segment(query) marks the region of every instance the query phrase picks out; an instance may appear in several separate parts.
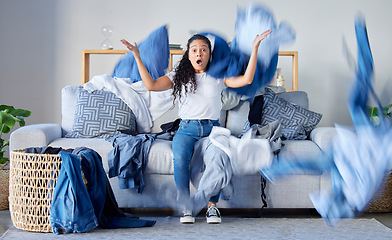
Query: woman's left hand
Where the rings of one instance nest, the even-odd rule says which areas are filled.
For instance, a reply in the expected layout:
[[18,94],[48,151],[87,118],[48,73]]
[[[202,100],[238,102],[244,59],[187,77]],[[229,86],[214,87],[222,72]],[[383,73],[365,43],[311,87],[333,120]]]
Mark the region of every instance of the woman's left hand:
[[270,30],[268,30],[266,31],[261,34],[257,35],[253,42],[253,47],[257,49],[258,49],[259,46],[261,41],[267,37],[272,31]]

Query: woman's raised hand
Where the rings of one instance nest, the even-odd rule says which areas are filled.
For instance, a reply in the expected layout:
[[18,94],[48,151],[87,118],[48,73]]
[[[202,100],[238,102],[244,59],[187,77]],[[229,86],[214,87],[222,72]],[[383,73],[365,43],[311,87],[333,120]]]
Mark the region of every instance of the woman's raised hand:
[[268,30],[266,31],[261,34],[257,35],[253,42],[253,46],[254,48],[258,48],[260,44],[260,42],[264,39],[273,31],[270,30]]
[[121,39],[123,40],[120,40],[122,44],[123,44],[132,52],[135,57],[135,55],[139,56],[140,54],[139,50],[137,46],[137,44],[138,43],[134,42],[134,45],[133,45],[126,40],[125,39]]

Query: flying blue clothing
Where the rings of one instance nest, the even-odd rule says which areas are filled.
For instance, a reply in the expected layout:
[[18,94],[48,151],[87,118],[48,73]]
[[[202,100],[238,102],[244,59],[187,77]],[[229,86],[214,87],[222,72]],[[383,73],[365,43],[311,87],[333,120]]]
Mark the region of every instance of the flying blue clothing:
[[[209,35],[214,36],[214,50],[212,54],[211,61],[206,73],[218,79],[243,75],[245,72],[250,58],[251,57],[240,50],[233,41],[229,48],[226,41],[219,36],[213,33],[200,33],[203,35]],[[270,58],[270,64],[265,68],[258,60],[253,82],[249,85],[238,88],[229,88],[232,90],[241,95],[246,95],[253,98],[257,90],[266,85],[272,80],[276,70],[278,59],[278,52]],[[253,38],[249,44],[252,45]]]
[[300,159],[277,159],[270,168],[261,169],[260,173],[266,178],[273,182],[280,178],[299,171],[316,172],[329,172],[331,176],[332,192],[326,191],[310,195],[311,199],[315,207],[327,224],[335,225],[340,218],[353,217],[357,211],[361,211],[365,208],[376,192],[382,185],[383,178],[392,168],[392,128],[382,115],[379,128],[372,124],[366,110],[366,106],[369,96],[380,106],[379,101],[372,88],[373,72],[373,61],[369,44],[365,23],[362,18],[356,18],[355,27],[358,46],[358,63],[352,87],[349,94],[348,106],[354,125],[354,131],[337,126],[337,135],[330,150],[319,159],[312,161],[304,161]]
[[[147,227],[155,225],[155,221],[142,220],[134,218],[130,218],[120,211],[113,197],[113,194],[104,171],[100,156],[94,150],[83,148],[78,148],[72,153],[62,151],[59,153],[62,159],[62,163],[59,175],[53,195],[52,205],[50,212],[50,221],[53,232],[57,234],[64,233],[72,233],[87,232],[97,227],[108,228],[135,227]],[[82,170],[88,182],[87,187],[84,184],[82,177]]]
[[277,24],[270,9],[260,4],[253,3],[248,5],[246,9],[243,10],[239,9],[237,13],[237,17],[235,25],[235,36],[230,46],[233,49],[238,49],[250,57],[253,48],[252,43],[256,35],[260,34],[267,30],[271,30],[272,32],[269,36],[260,43],[258,54],[258,61],[262,67],[262,71],[265,71],[269,66],[272,58],[277,54],[278,54],[280,45],[290,43],[295,40],[295,33],[289,24],[284,22]]
[[120,189],[137,188],[137,192],[141,194],[145,186],[144,179],[144,172],[148,159],[148,155],[152,144],[156,137],[156,134],[140,134],[135,136],[124,134],[117,134],[106,140],[112,142],[113,148],[108,154],[109,178],[118,176]]
[[291,27],[286,23],[277,25],[270,10],[263,6],[254,4],[250,4],[245,11],[238,10],[235,26],[235,36],[229,47],[226,40],[215,34],[206,32],[202,34],[207,36],[211,34],[214,38],[214,43],[211,61],[207,73],[216,78],[232,77],[244,74],[253,48],[253,42],[256,35],[260,34],[267,30],[272,30],[271,34],[259,44],[258,57],[256,72],[252,84],[239,88],[233,88],[231,89],[241,95],[246,95],[253,98],[257,90],[265,86],[272,80],[275,73],[278,61],[279,45],[290,43],[295,40],[295,34]]
[[[233,90],[242,95],[246,95],[253,98],[256,91],[267,84],[272,80],[276,70],[278,60],[279,46],[288,43],[295,41],[295,34],[289,25],[284,23],[277,25],[270,10],[263,6],[252,4],[244,11],[238,11],[235,27],[235,36],[230,46],[228,45],[226,40],[216,34],[209,32],[199,33],[203,35],[210,35],[214,37],[212,58],[207,73],[217,79],[236,76],[244,74],[252,51],[252,44],[256,35],[270,29],[273,32],[265,39],[260,44],[258,55],[258,61],[255,76],[251,85],[246,86],[239,88],[233,88]],[[154,80],[164,75],[169,63],[169,42],[167,28],[166,26],[162,26],[155,30],[143,41],[138,45],[141,57],[145,66]],[[112,76],[120,78],[129,78],[134,82],[141,81],[141,79],[136,62],[131,52],[128,52],[119,62],[115,67]]]
[[[137,45],[139,49],[141,58],[148,71],[154,79],[158,78],[164,75],[169,63],[169,56],[170,52],[169,47],[169,42],[167,28],[166,26],[162,26],[150,33],[148,37]],[[132,52],[128,52],[118,63],[115,67],[113,72],[112,77],[123,78],[130,78],[131,81],[134,82],[142,81],[139,72],[135,59]]]

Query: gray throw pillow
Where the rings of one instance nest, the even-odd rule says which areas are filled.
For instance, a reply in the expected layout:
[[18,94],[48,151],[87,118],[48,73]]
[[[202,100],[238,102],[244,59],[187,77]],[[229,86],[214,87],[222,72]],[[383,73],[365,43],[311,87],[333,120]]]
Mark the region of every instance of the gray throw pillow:
[[291,103],[280,97],[267,87],[265,90],[263,107],[261,125],[266,125],[278,119],[281,122],[283,130],[282,131],[283,136],[287,139],[291,139],[302,140],[307,138],[310,133],[316,126],[320,121],[322,117],[322,114],[310,111],[295,104]]
[[136,132],[136,117],[130,108],[119,98],[115,94],[111,92],[100,90],[90,93],[84,89],[80,89],[77,100],[73,127],[71,132],[67,133],[65,137],[70,138],[106,138],[111,137],[115,134],[120,133],[120,131],[132,132]]

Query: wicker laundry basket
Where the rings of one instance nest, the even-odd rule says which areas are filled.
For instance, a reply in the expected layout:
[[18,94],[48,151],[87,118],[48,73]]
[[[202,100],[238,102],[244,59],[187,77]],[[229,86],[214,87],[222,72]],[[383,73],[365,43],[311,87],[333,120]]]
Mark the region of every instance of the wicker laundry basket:
[[369,204],[365,212],[372,213],[381,213],[392,212],[392,172],[385,176],[383,185],[379,192],[372,200]]
[[10,168],[9,191],[9,206],[11,219],[15,227],[22,230],[37,232],[52,232],[50,225],[50,210],[53,193],[60,169],[61,165],[61,160],[60,155],[50,154],[40,154],[24,153],[24,150],[18,150],[10,152]]
[[0,180],[1,178],[0,187],[0,210],[5,210],[9,209],[9,203],[8,199],[9,193],[9,170],[4,170],[0,169]]

